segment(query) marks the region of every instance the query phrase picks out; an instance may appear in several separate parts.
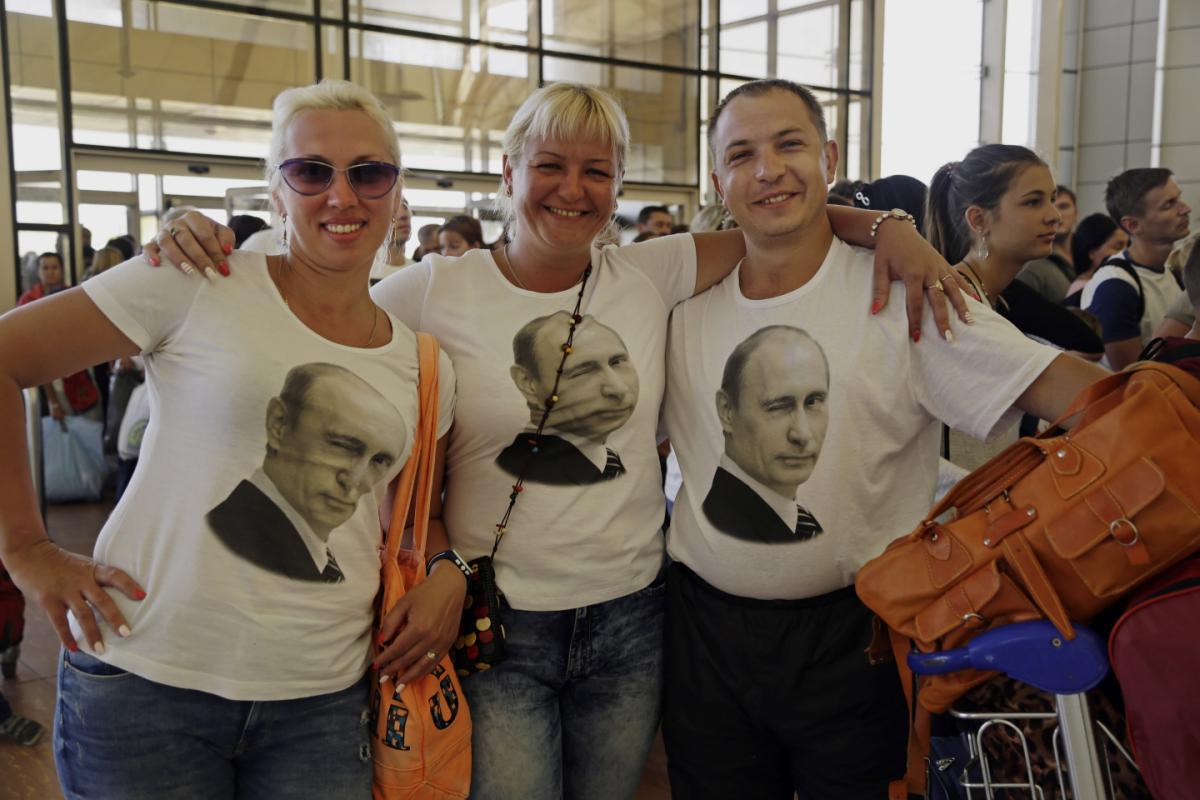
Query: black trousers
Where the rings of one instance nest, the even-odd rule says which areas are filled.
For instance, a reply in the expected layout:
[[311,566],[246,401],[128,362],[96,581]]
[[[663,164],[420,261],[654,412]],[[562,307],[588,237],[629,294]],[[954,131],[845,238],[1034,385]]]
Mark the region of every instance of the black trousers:
[[814,598],[795,601],[763,601],[733,596],[714,588],[678,562],[670,567],[667,580],[666,663],[664,734],[672,796],[678,800],[697,798],[791,800],[795,791],[802,800],[885,800],[888,782],[905,774],[908,712],[894,664],[870,665],[865,652],[871,637],[871,612],[862,605],[851,587]]

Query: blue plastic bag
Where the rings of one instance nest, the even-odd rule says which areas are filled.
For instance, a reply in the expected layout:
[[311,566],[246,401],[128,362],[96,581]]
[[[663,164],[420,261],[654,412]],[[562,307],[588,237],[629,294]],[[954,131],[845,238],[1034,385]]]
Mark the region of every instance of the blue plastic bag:
[[103,452],[103,423],[85,417],[72,415],[66,417],[60,422],[49,416],[42,418],[43,466],[45,493],[48,502],[95,501],[101,498],[107,470],[107,466]]

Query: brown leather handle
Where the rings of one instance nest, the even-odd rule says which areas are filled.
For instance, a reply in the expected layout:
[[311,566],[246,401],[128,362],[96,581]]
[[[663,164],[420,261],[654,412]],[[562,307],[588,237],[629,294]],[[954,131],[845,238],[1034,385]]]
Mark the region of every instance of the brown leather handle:
[[1010,487],[1019,479],[1041,463],[1046,455],[1033,438],[1026,437],[1018,440],[992,459],[987,470],[979,469],[964,478],[949,491],[927,516],[927,520],[935,519],[951,508],[957,508],[960,513],[969,513]]

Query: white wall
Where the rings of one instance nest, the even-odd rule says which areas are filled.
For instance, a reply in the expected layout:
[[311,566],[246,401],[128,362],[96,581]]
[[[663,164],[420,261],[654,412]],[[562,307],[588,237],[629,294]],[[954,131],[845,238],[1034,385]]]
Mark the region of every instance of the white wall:
[[[1081,52],[1081,68],[1077,77],[1078,113],[1075,123],[1077,146],[1069,170],[1077,191],[1081,214],[1103,211],[1103,189],[1110,177],[1128,168],[1151,166],[1151,147],[1155,116],[1154,101],[1159,29],[1160,0],[1071,0],[1080,4],[1076,14],[1068,13],[1064,25],[1064,67],[1074,44],[1067,41],[1075,37]],[[1198,111],[1194,96],[1186,113],[1194,122]],[[1200,4],[1193,0],[1176,0],[1175,6],[1193,5],[1200,13]],[[1060,148],[1071,140],[1060,138]],[[1064,154],[1060,149],[1060,167]]]
[[1156,60],[1156,100],[1152,144],[1152,164],[1172,168],[1188,202],[1194,208],[1200,208],[1200,0],[1160,0],[1158,38],[1161,43]]

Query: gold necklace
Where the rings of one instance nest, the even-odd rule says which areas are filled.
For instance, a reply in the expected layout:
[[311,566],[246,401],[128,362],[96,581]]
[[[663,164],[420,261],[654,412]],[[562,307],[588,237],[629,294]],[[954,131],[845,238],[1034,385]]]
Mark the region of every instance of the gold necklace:
[[[283,268],[286,263],[286,256],[281,261],[277,273],[276,284],[285,307],[290,308],[290,304],[286,292],[283,279]],[[366,342],[362,348],[369,348],[373,343],[376,333],[378,324],[379,310],[378,306],[372,302],[372,325]]]
[[975,289],[979,295],[979,299],[987,302],[989,306],[994,306],[991,300],[990,296],[982,279],[977,272],[965,258],[960,262],[970,272],[970,276],[965,276]]
[[507,241],[503,247],[504,257],[510,273],[519,287],[526,291],[530,291],[523,283],[518,275],[509,253],[509,244]]

